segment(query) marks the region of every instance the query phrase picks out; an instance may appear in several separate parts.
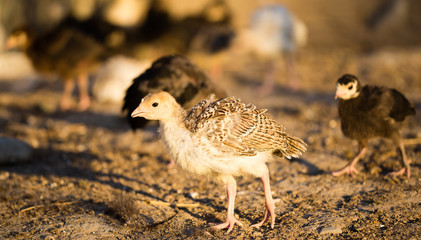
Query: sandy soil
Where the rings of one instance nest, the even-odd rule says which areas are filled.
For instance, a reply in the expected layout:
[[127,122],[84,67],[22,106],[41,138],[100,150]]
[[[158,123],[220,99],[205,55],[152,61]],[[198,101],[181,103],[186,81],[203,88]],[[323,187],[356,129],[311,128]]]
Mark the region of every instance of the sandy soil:
[[[336,79],[346,72],[358,75],[364,83],[383,85],[396,88],[404,93],[416,107],[417,116],[409,118],[401,134],[406,139],[421,139],[421,47],[375,47],[377,42],[358,26],[362,21],[349,23],[355,13],[366,14],[370,9],[357,11],[362,0],[351,6],[333,1],[313,1],[307,5],[301,5],[292,0],[284,2],[309,24],[311,43],[297,54],[297,66],[301,87],[299,91],[291,91],[285,88],[286,81],[282,61],[279,65],[277,88],[271,95],[260,96],[256,90],[264,74],[264,64],[249,56],[235,56],[214,60],[224,62],[223,74],[215,81],[233,95],[262,108],[267,108],[275,119],[287,126],[288,132],[304,139],[309,144],[309,150],[300,159],[290,160],[277,158],[269,164],[272,189],[275,198],[281,199],[275,211],[277,215],[274,230],[267,225],[253,230],[250,225],[260,221],[264,212],[264,197],[260,181],[250,176],[238,177],[238,193],[235,213],[245,227],[236,226],[231,233],[206,229],[212,223],[224,221],[226,212],[226,198],[224,186],[205,177],[189,174],[178,168],[168,168],[169,158],[157,133],[156,124],[133,133],[120,112],[121,104],[95,102],[88,112],[56,112],[55,108],[60,96],[61,83],[48,80],[18,79],[0,83],[0,135],[23,140],[34,148],[34,155],[25,163],[0,165],[0,239],[264,239],[419,239],[421,234],[421,146],[419,142],[406,145],[407,153],[413,160],[411,179],[385,177],[388,172],[400,168],[400,155],[389,140],[377,139],[370,142],[369,155],[356,166],[362,172],[354,177],[332,177],[329,172],[343,167],[357,152],[357,144],[342,135],[337,114],[337,102],[333,99]],[[209,62],[202,59],[194,60],[205,69]],[[377,39],[386,42],[382,35],[377,35]]]
[[[344,137],[340,130],[333,93],[336,79],[342,72],[363,73],[365,82],[393,86],[404,92],[416,106],[417,112],[421,111],[420,81],[421,49],[407,50],[385,50],[369,55],[333,51],[328,54],[310,50],[298,56],[302,90],[295,92],[287,91],[281,81],[273,94],[261,98],[254,89],[259,86],[263,67],[248,57],[226,68],[223,81],[218,81],[232,94],[266,109],[280,122],[286,125],[289,132],[304,139],[309,145],[309,151],[296,160],[277,159],[269,164],[273,194],[282,201],[276,207],[277,218],[275,228],[271,229],[266,225],[257,230],[248,227],[263,218],[264,200],[260,180],[247,176],[238,179],[237,217],[244,223],[244,227],[235,227],[231,233],[206,229],[209,223],[225,221],[226,201],[224,186],[207,178],[189,174],[178,168],[168,168],[169,158],[156,132],[156,124],[133,134],[121,114],[119,104],[94,103],[91,111],[59,113],[53,111],[59,96],[60,82],[39,81],[30,91],[9,91],[12,84],[3,86],[0,96],[0,135],[14,137],[25,141],[35,148],[34,156],[26,163],[0,166],[0,237],[10,239],[154,239],[159,238],[170,239],[259,238],[294,238],[298,239],[319,238],[356,238],[417,239],[421,234],[421,197],[420,144],[407,145],[407,152],[413,160],[412,178],[386,178],[386,172],[400,168],[399,156],[390,141],[378,139],[370,142],[370,153],[357,167],[362,173],[353,178],[346,176],[336,178],[329,175],[329,171],[340,168],[353,157],[357,148],[356,143]],[[421,119],[418,115],[409,119],[402,133],[405,138],[420,138]],[[341,69],[337,69],[337,59],[343,59]],[[390,62],[386,56],[394,56]],[[284,77],[280,71],[279,80]]]

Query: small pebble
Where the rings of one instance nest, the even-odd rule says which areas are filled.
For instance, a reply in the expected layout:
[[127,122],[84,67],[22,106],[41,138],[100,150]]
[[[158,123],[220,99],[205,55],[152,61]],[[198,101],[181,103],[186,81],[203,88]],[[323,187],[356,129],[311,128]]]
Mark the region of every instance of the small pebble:
[[326,227],[320,230],[320,234],[341,234],[342,232],[341,228],[340,228],[333,226],[329,226],[331,227]]
[[10,174],[9,172],[0,172],[0,180],[4,180],[8,178],[9,178]]
[[33,148],[28,144],[27,143],[17,139],[6,137],[0,137],[0,164],[7,164],[24,162],[30,160],[30,158],[32,154]]
[[337,123],[335,120],[331,119],[329,122],[329,127],[334,128],[336,128],[338,124]]
[[196,199],[197,198],[199,194],[197,192],[193,192],[189,194],[191,198]]

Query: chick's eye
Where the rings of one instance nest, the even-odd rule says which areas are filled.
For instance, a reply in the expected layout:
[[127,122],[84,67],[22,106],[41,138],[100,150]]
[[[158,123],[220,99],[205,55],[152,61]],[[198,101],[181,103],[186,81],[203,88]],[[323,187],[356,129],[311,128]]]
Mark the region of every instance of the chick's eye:
[[352,90],[353,89],[353,85],[352,85],[347,88],[350,90]]
[[156,103],[155,101],[152,105],[153,107],[157,107],[158,105],[157,101]]

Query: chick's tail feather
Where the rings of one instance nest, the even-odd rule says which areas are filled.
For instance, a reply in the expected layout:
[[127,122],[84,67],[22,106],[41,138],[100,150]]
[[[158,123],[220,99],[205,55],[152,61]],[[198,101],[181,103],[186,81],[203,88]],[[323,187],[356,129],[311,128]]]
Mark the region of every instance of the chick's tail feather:
[[297,137],[289,136],[288,135],[286,140],[287,144],[286,148],[282,149],[274,150],[274,154],[281,157],[285,157],[289,159],[291,159],[291,157],[296,158],[297,158],[301,155],[306,151],[307,151],[307,144],[301,139]]

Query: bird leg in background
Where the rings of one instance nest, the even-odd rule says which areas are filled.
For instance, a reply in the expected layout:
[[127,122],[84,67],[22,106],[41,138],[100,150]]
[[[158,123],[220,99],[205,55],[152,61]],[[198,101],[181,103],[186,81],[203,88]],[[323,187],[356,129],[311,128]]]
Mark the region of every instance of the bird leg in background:
[[262,221],[256,224],[252,225],[252,227],[259,227],[261,226],[269,220],[269,216],[271,219],[271,226],[272,230],[274,228],[275,220],[275,211],[274,213],[275,207],[275,203],[280,201],[280,199],[273,200],[270,186],[269,171],[266,171],[264,175],[261,178],[263,185],[265,197],[266,210]]
[[295,66],[295,64],[294,57],[292,53],[286,53],[284,59],[285,59],[286,73],[287,73],[288,85],[291,90],[298,90],[300,86],[297,73]]
[[[270,59],[267,65],[265,73],[264,81],[262,85],[259,90],[259,94],[263,95],[271,93],[274,89],[275,82],[277,75],[277,65],[276,67],[277,60]],[[299,82],[297,73],[295,65],[294,57],[292,53],[285,53],[284,62],[285,62],[285,66],[287,81],[287,87],[290,89],[295,91],[299,89]]]
[[218,62],[216,63],[212,62],[208,65],[210,65],[206,71],[208,73],[208,77],[209,75],[211,81],[215,82],[222,81],[223,77],[223,69],[224,63]]
[[277,67],[276,66],[276,61],[272,59],[271,58],[267,64],[266,62],[266,67],[265,71],[264,80],[262,85],[259,89],[259,93],[262,95],[270,94],[274,89],[276,74]]
[[410,160],[407,158],[404,146],[404,142],[399,138],[401,137],[395,137],[394,140],[395,143],[398,147],[401,153],[401,160],[404,166],[402,169],[388,173],[389,176],[398,176],[402,175],[406,173],[408,179],[409,177],[410,179]]
[[237,188],[237,185],[235,179],[231,176],[227,176],[225,179],[226,184],[228,201],[227,216],[226,222],[211,227],[211,228],[220,229],[228,228],[228,229],[227,233],[231,232],[235,224],[237,224],[241,226],[243,226],[241,222],[236,219],[234,215],[234,207]]
[[72,95],[74,87],[74,83],[73,79],[69,78],[64,80],[64,88],[61,99],[59,105],[59,107],[61,111],[65,111],[69,109],[71,105],[72,99]]
[[355,169],[355,166],[360,159],[364,156],[367,150],[366,144],[362,145],[361,143],[360,146],[360,151],[356,157],[345,167],[343,169],[335,171],[331,173],[334,176],[340,176],[346,173],[347,173],[352,176],[355,174],[353,173],[357,174],[359,173],[357,169]]
[[81,74],[80,76],[79,74],[77,81],[78,81],[79,95],[79,99],[78,110],[83,111],[87,109],[90,105],[89,86],[89,80],[87,75],[85,74]]
[[176,166],[175,161],[172,157],[170,157],[170,161],[167,166],[169,167],[167,168],[174,168]]

